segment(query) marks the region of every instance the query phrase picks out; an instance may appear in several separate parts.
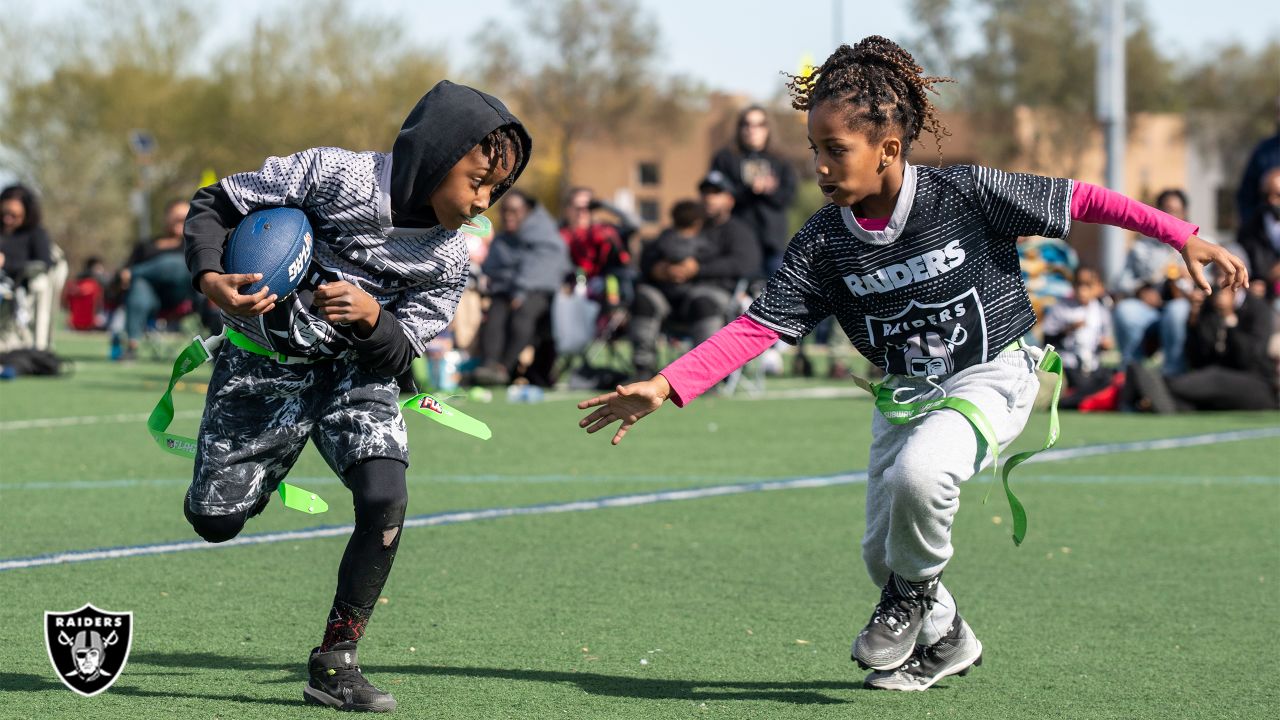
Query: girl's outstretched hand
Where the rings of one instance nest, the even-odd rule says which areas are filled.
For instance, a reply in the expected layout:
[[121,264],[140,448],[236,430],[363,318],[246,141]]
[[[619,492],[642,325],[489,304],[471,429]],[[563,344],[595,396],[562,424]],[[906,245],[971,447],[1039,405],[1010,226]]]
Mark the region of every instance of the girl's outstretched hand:
[[1223,275],[1223,290],[1247,288],[1249,283],[1247,269],[1242,261],[1223,247],[1207,241],[1195,235],[1190,235],[1181,253],[1190,275],[1196,285],[1207,293],[1212,293],[1212,287],[1203,274],[1203,265],[1213,263]]
[[578,409],[584,410],[594,407],[599,407],[579,422],[579,426],[586,429],[588,433],[594,433],[621,419],[621,425],[612,439],[612,444],[617,445],[637,421],[658,409],[671,393],[671,388],[665,377],[660,374],[649,380],[617,387],[615,392],[601,395],[578,403]]

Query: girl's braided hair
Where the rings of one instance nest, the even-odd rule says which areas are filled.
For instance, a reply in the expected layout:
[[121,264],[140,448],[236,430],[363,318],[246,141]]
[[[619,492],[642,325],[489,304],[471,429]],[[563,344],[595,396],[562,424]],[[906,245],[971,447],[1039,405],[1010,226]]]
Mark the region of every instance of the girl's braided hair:
[[892,41],[880,36],[868,36],[854,46],[842,45],[818,68],[809,74],[790,75],[787,85],[795,110],[809,111],[824,102],[833,101],[847,105],[846,118],[850,129],[865,132],[874,140],[882,139],[893,128],[902,132],[904,157],[923,129],[934,135],[938,145],[939,165],[941,161],[941,137],[951,134],[938,119],[936,108],[928,97],[929,92],[937,94],[935,83],[954,82],[950,77],[927,76],[910,53]]

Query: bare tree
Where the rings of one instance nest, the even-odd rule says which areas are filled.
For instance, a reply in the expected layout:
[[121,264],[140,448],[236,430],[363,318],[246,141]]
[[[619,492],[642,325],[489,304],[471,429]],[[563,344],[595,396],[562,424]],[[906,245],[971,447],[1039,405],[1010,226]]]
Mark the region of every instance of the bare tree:
[[659,33],[653,20],[641,13],[636,0],[547,0],[518,4],[522,19],[519,31],[511,27],[497,32],[486,30],[486,34],[525,39],[524,45],[507,44],[491,46],[481,75],[515,104],[529,123],[540,131],[535,134],[544,149],[551,143],[557,162],[551,173],[560,192],[569,185],[575,148],[584,141],[605,137],[615,139],[639,134],[650,138],[679,131],[685,126],[689,101],[698,94],[690,81],[680,77],[663,77],[653,67],[659,47]]
[[5,102],[0,107],[0,144],[6,151],[3,158],[22,179],[41,189],[51,235],[76,259],[91,254],[120,258],[136,235],[129,193],[142,181],[141,169],[128,144],[130,130],[145,129],[156,142],[147,172],[154,220],[167,199],[192,195],[205,168],[223,175],[258,166],[266,156],[291,153],[311,146],[334,145],[357,149],[389,150],[401,121],[419,97],[446,73],[438,55],[408,45],[394,20],[356,15],[339,0],[301,6],[262,21],[247,37],[219,50],[221,59],[212,69],[197,67],[195,53],[203,39],[191,0],[182,3],[153,5],[135,1],[98,4],[81,25],[46,27],[5,24],[0,40],[27,43],[37,64],[0,77]]
[[[1033,168],[1043,166],[1050,156],[1073,163],[1094,133],[1097,4],[1088,0],[1042,0],[1033,4],[1011,0],[912,0],[912,11],[923,20],[923,30],[914,40],[929,71],[953,74],[959,82],[946,98],[976,118],[975,127],[983,129],[976,145],[996,163],[1021,159]],[[1148,19],[1139,4],[1128,11],[1129,31],[1127,42],[1127,106],[1130,112],[1181,110],[1178,82],[1173,63],[1159,54]],[[967,54],[957,50],[956,28],[960,17],[977,17],[982,44]],[[1018,107],[1030,108],[1036,121],[1029,138],[1016,135]]]

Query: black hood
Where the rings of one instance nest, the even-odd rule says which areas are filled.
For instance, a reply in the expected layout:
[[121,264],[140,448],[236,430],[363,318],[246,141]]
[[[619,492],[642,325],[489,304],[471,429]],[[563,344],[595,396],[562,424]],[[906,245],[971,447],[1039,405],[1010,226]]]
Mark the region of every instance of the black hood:
[[496,188],[491,199],[491,205],[513,184],[528,163],[531,149],[531,138],[521,122],[497,98],[469,87],[442,80],[423,96],[404,121],[392,150],[391,205],[393,224],[405,227],[430,227],[440,224],[428,201],[429,194],[437,188],[454,165],[492,131],[500,127],[514,125],[523,147],[519,164],[504,183]]

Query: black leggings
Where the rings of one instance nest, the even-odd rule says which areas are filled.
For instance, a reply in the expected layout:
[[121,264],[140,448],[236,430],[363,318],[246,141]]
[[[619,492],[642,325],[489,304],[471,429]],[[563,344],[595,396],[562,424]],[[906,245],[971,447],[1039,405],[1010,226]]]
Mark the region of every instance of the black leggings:
[[[407,505],[406,466],[398,460],[375,458],[351,466],[344,475],[344,482],[352,493],[355,515],[355,527],[339,566],[336,601],[365,610],[372,610],[388,576],[397,550]],[[199,515],[184,507],[187,518],[199,535],[209,542],[224,542],[234,537],[240,532],[248,518],[260,512],[271,499],[269,494],[257,507],[236,514],[219,516]]]
[[407,507],[406,466],[397,460],[377,458],[356,465],[348,470],[344,479],[352,492],[355,511],[355,528],[340,563],[335,601],[370,612],[376,603],[391,569],[399,543]]

